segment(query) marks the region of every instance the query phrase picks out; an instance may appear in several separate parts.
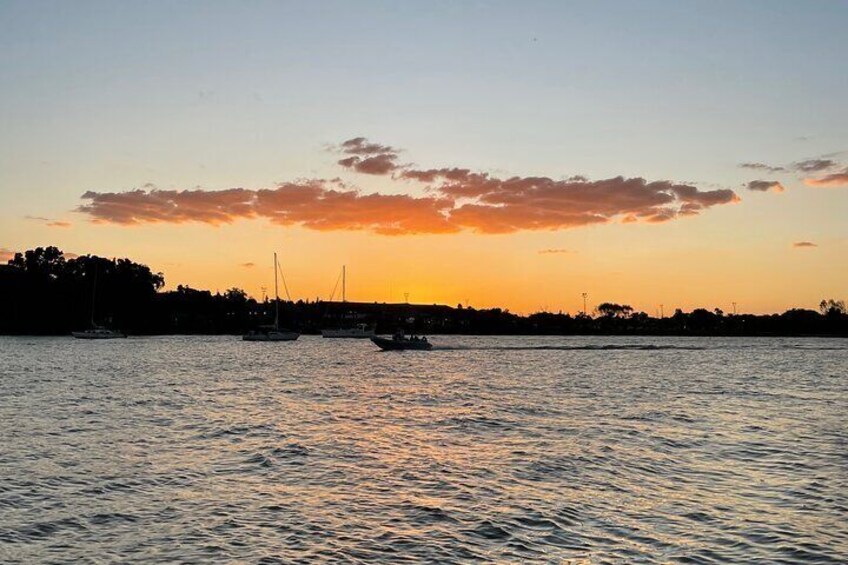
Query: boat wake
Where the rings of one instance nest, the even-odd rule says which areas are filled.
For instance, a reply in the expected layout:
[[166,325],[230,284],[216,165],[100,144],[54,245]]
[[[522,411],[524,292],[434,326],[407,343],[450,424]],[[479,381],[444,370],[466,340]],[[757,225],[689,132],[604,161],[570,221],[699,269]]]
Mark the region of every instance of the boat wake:
[[477,350],[498,351],[503,350],[516,351],[599,351],[618,350],[629,351],[680,350],[703,350],[707,347],[693,346],[641,344],[637,345],[625,344],[613,345],[577,345],[573,346],[563,345],[514,346],[444,346],[434,345],[433,350],[452,351],[473,351]]

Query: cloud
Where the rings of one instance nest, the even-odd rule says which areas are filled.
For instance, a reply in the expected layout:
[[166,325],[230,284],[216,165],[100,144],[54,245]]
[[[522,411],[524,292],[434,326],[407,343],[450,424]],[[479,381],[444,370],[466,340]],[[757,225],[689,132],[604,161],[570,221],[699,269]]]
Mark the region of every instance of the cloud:
[[197,222],[219,225],[242,219],[265,218],[277,225],[298,226],[319,231],[358,230],[387,235],[452,233],[467,230],[483,233],[508,233],[525,230],[558,230],[614,221],[658,223],[698,214],[713,206],[737,202],[739,197],[730,189],[701,190],[691,185],[664,180],[651,181],[641,178],[616,177],[593,181],[581,176],[558,180],[546,177],[520,177],[500,178],[465,168],[417,169],[410,165],[397,165],[398,150],[358,137],[343,142],[336,150],[349,156],[339,161],[342,166],[370,174],[390,176],[397,181],[412,181],[426,184],[426,195],[364,193],[335,180],[311,180],[280,184],[273,188],[257,189],[234,188],[216,191],[198,190],[161,190],[149,187],[122,192],[86,192],[82,197],[86,202],[77,209],[90,216],[94,222],[124,225]]
[[559,181],[546,177],[514,177],[503,179],[465,169],[404,170],[402,177],[431,183],[430,189],[460,202],[450,213],[451,220],[462,227],[485,233],[507,233],[522,230],[556,230],[608,222],[618,218],[625,222],[642,221],[652,223],[664,222],[681,216],[697,215],[700,211],[715,205],[737,202],[740,198],[730,189],[702,191],[693,186],[667,181],[648,181],[642,178],[617,177],[593,181],[578,176]]
[[812,248],[817,247],[819,246],[815,243],[807,241],[800,241],[798,242],[794,242],[793,245],[794,248]]
[[759,180],[755,180],[749,182],[746,186],[748,190],[766,192],[772,190],[775,192],[784,192],[785,190],[784,186],[779,181]]
[[376,175],[383,175],[395,170],[399,167],[396,162],[397,156],[393,154],[382,154],[364,158],[357,156],[352,156],[338,161],[337,163],[347,168],[351,168],[360,173]]
[[761,170],[769,172],[781,172],[787,170],[783,167],[779,166],[773,166],[757,162],[747,162],[745,163],[741,163],[738,167],[749,169],[757,170]]
[[87,192],[81,197],[89,201],[77,210],[90,215],[96,223],[111,223],[125,225],[134,225],[146,223],[176,223],[197,222],[218,225],[230,223],[240,219],[265,218],[278,225],[289,226],[297,225],[320,231],[343,230],[363,230],[388,235],[411,233],[443,233],[459,231],[459,228],[450,224],[445,214],[453,205],[452,200],[435,197],[416,197],[404,195],[362,194],[356,190],[336,189],[339,185],[333,182],[320,180],[300,183],[284,183],[272,189],[251,190],[240,188],[217,191],[189,190],[137,190],[109,193]]
[[547,249],[542,249],[537,252],[540,254],[572,254],[576,252],[569,249],[561,248],[551,248]]
[[820,178],[808,178],[804,179],[804,184],[811,187],[829,187],[833,188],[840,187],[848,187],[848,167],[841,172],[832,173]]
[[251,268],[255,267],[255,263],[251,262],[244,262],[246,263],[241,263],[240,266],[244,268]]
[[35,221],[43,222],[46,226],[51,227],[55,227],[64,228],[71,227],[72,223],[62,220],[56,220],[46,217],[26,215],[24,219]]
[[229,223],[236,219],[255,216],[253,205],[255,191],[238,188],[219,191],[208,191],[199,189],[178,191],[174,190],[138,189],[120,193],[101,193],[89,191],[82,195],[82,200],[89,200],[90,204],[79,206],[78,211],[91,215],[95,221],[127,225],[163,222],[170,223],[201,222],[215,225]]
[[396,154],[400,151],[390,146],[369,142],[365,137],[357,137],[348,140],[341,143],[340,148],[341,152],[353,155],[371,155],[392,153]]
[[397,163],[398,151],[390,146],[369,142],[365,137],[356,137],[343,142],[338,149],[341,153],[351,155],[336,162],[340,165],[360,173],[376,175],[383,175],[395,171],[400,167]]
[[794,169],[798,171],[807,173],[824,171],[837,166],[836,162],[830,159],[809,159],[792,164]]

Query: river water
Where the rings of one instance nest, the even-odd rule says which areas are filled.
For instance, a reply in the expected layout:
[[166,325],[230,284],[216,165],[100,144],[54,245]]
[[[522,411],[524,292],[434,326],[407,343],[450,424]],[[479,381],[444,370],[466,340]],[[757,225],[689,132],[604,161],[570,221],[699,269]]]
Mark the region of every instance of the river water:
[[838,339],[598,337],[433,337],[433,352],[379,352],[370,342],[305,336],[295,343],[245,343],[234,337],[158,337],[96,342],[59,338],[0,338],[0,563],[76,562],[191,563],[834,563],[848,563],[848,341]]

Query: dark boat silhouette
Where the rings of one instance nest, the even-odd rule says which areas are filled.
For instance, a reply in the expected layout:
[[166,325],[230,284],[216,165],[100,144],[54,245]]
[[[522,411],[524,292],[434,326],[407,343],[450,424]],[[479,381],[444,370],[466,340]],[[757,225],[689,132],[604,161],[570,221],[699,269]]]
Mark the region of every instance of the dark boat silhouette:
[[377,336],[371,337],[371,341],[383,350],[389,351],[406,350],[415,350],[428,351],[432,349],[432,344],[428,341],[426,337],[416,337],[418,336],[406,337],[401,331],[392,336],[392,338],[378,337]]
[[75,331],[71,332],[73,337],[79,339],[97,340],[110,339],[118,339],[128,337],[123,332],[105,327],[95,323],[95,310],[97,282],[97,271],[95,266],[92,285],[91,318],[91,327],[82,331]]
[[278,282],[277,277],[279,269],[277,261],[277,254],[274,252],[275,296],[275,317],[273,326],[262,326],[243,335],[243,341],[273,342],[288,341],[296,341],[299,337],[301,333],[291,330],[281,328],[279,322],[279,303]]
[[126,334],[119,331],[110,329],[102,326],[93,326],[95,327],[81,331],[76,331],[72,332],[72,337],[79,339],[112,339],[127,338]]

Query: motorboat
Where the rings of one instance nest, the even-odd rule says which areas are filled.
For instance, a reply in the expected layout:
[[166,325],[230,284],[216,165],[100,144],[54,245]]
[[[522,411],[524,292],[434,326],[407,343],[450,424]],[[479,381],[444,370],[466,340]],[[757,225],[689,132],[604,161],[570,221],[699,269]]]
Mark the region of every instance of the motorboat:
[[371,337],[371,341],[383,350],[387,351],[408,350],[416,350],[427,351],[431,350],[433,346],[426,337],[421,337],[415,336],[407,337],[401,332],[395,334],[390,338],[381,337],[377,336]]

